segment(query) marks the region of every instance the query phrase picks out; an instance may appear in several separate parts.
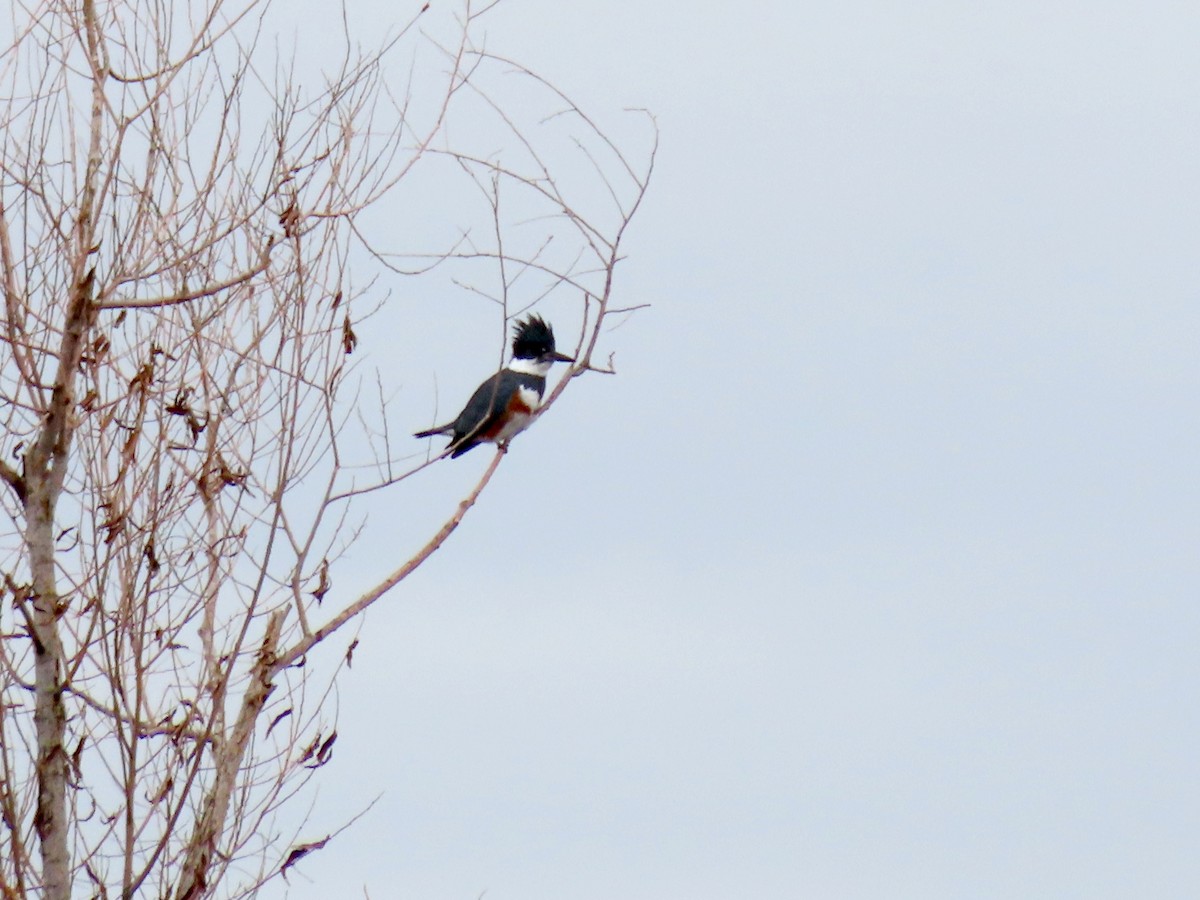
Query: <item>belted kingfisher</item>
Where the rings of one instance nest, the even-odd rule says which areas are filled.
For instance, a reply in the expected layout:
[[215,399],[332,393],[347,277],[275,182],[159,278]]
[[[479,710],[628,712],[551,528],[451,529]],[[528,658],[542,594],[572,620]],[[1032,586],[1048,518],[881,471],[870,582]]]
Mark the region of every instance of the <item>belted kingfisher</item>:
[[457,418],[447,424],[416,433],[414,437],[423,438],[441,434],[452,436],[451,443],[447,445],[451,458],[456,458],[484,442],[493,442],[505,449],[514,436],[528,427],[543,398],[547,374],[555,361],[574,362],[572,357],[556,352],[552,327],[536,314],[515,324],[512,344],[513,358],[509,365],[486,380],[479,386]]

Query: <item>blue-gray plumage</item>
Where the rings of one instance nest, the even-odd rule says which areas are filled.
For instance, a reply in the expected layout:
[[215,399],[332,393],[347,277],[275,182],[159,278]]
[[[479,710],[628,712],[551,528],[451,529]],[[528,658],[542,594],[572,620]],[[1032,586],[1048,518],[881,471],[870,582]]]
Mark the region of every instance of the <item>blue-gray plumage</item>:
[[507,367],[492,376],[479,386],[460,414],[452,422],[414,434],[419,438],[442,434],[452,436],[448,448],[451,458],[456,458],[484,442],[493,442],[505,449],[512,438],[530,424],[544,394],[547,374],[554,361],[572,362],[573,358],[556,352],[553,330],[540,316],[532,315],[514,327],[513,359]]

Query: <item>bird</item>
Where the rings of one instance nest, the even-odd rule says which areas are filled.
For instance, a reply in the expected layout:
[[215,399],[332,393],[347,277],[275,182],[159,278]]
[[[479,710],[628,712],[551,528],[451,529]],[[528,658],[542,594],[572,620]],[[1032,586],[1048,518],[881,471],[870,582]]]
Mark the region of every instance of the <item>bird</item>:
[[554,334],[551,326],[540,315],[532,314],[514,325],[512,344],[512,362],[481,384],[456,418],[452,422],[413,434],[417,439],[447,434],[452,439],[443,452],[449,451],[451,458],[457,458],[484,442],[495,442],[501,450],[506,450],[512,438],[530,425],[544,395],[547,374],[554,362],[574,362],[573,358],[556,351]]

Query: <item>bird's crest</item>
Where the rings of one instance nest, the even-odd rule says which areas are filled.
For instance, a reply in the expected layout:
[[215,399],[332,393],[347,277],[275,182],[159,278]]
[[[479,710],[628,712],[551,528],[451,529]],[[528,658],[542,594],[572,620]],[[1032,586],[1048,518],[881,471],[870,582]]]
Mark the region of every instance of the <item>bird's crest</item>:
[[551,326],[538,315],[532,314],[525,319],[514,324],[512,348],[514,357],[521,359],[535,359],[541,356],[555,352],[555,337]]

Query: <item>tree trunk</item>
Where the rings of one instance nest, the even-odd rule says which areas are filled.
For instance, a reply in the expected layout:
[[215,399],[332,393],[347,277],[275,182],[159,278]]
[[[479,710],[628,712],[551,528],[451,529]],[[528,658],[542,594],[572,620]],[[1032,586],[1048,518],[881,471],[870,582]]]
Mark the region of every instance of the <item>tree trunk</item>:
[[201,814],[190,838],[176,896],[177,900],[193,900],[204,895],[208,886],[212,862],[225,827],[230,803],[250,740],[260,713],[273,689],[272,679],[275,672],[278,643],[284,618],[282,612],[275,612],[270,617],[259,653],[252,669],[237,721],[229,735],[214,736],[215,779],[205,798]]
[[58,358],[58,370],[39,437],[25,457],[25,534],[33,597],[29,624],[35,652],[35,725],[37,744],[38,799],[35,826],[39,838],[43,867],[44,900],[67,900],[71,893],[66,791],[69,760],[65,748],[66,715],[63,700],[65,659],[57,623],[63,610],[57,587],[55,551],[55,512],[62,490],[72,442],[76,383],[85,339],[95,315],[91,297],[93,276],[91,272],[78,278],[70,296]]

